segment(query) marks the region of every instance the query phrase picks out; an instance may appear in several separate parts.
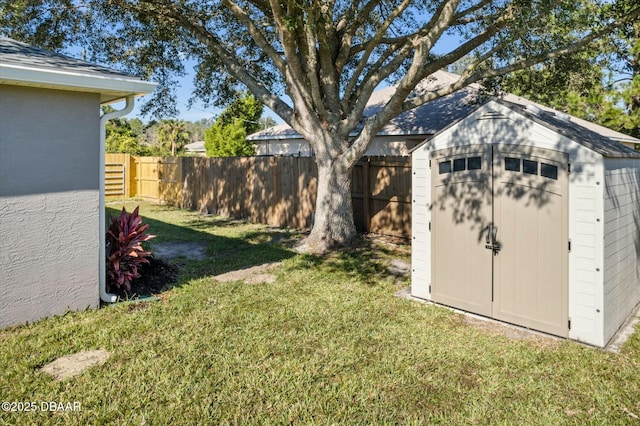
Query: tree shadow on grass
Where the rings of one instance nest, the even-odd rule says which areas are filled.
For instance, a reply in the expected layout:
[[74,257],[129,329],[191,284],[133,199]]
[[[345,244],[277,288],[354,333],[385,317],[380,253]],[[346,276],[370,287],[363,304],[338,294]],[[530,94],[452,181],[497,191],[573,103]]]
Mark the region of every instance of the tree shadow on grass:
[[375,287],[388,280],[393,280],[397,282],[399,276],[390,269],[389,264],[389,259],[398,257],[398,251],[392,249],[379,244],[374,239],[369,236],[358,234],[352,246],[321,256],[316,256],[306,255],[310,258],[308,262],[313,265],[322,266],[330,272],[344,275],[368,286]]
[[[271,228],[251,229],[240,233],[240,237],[232,237],[215,235],[208,231],[216,228],[238,226],[246,223],[231,219],[227,220],[218,217],[212,218],[194,219],[178,225],[146,216],[144,211],[141,211],[143,222],[150,225],[147,232],[157,237],[147,242],[152,252],[155,245],[179,242],[193,245],[193,256],[187,251],[176,257],[154,259],[149,267],[141,271],[146,274],[158,274],[170,279],[172,269],[177,270],[175,282],[168,282],[164,285],[156,279],[153,285],[147,287],[146,294],[124,294],[122,298],[127,299],[145,296],[152,296],[186,284],[191,280],[220,274],[261,264],[280,261],[295,256],[294,252],[287,247],[289,239],[281,237],[286,231]],[[107,207],[106,212],[107,219],[118,214],[120,210],[115,208]],[[194,249],[205,247],[205,258]],[[132,288],[136,289],[135,281]]]

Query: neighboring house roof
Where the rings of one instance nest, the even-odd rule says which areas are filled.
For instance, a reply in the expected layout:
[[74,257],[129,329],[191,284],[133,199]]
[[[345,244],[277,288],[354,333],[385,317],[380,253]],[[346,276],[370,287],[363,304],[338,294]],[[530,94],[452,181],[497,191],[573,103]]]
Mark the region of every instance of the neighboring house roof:
[[[526,113],[534,120],[578,142],[607,157],[633,157],[640,156],[636,151],[621,144],[623,142],[640,144],[640,140],[597,124],[565,114],[515,95],[508,94],[497,101],[518,112],[525,113],[527,106],[532,105],[543,113],[536,116]],[[454,124],[474,111],[484,103],[480,99],[480,86],[475,83],[450,95],[440,98],[404,113],[393,119],[377,133],[377,136],[392,135],[420,135],[429,136],[437,133]],[[253,141],[287,139],[301,139],[300,135],[287,124],[282,124],[251,135],[247,139]],[[460,79],[457,75],[439,70],[428,78],[416,88],[416,93],[431,91],[443,86],[451,84]],[[396,87],[388,87],[373,93],[364,113],[365,118],[379,112],[394,93]]]
[[184,148],[186,152],[204,152],[206,151],[205,146],[205,142],[203,141],[195,141],[197,142],[190,143],[185,145]]
[[[477,107],[479,90],[479,85],[473,84],[450,95],[437,99],[422,106],[401,114],[393,119],[378,132],[377,136],[394,135],[419,135],[424,136],[433,134],[446,127],[453,122],[463,118]],[[246,138],[251,141],[293,139],[301,139],[300,135],[287,124],[281,124],[250,135]],[[435,90],[443,86],[454,83],[459,77],[454,74],[442,71],[438,71],[418,85],[415,91],[417,93]],[[379,112],[389,100],[395,91],[395,87],[391,86],[374,92],[368,102],[363,115],[365,119]],[[351,135],[357,134],[359,127]]]
[[5,37],[0,37],[0,84],[5,84],[97,93],[101,95],[100,103],[108,103],[119,100],[127,96],[147,94],[153,91],[158,84],[144,81],[138,77],[117,71],[33,46]]

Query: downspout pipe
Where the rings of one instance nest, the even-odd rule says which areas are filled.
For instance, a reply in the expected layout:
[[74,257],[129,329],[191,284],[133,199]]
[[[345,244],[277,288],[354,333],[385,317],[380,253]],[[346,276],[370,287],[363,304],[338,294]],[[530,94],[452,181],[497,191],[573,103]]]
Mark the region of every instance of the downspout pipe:
[[135,103],[134,96],[126,96],[126,104],[124,108],[107,114],[103,114],[100,118],[100,161],[99,168],[100,172],[99,187],[99,288],[100,300],[107,303],[115,303],[117,300],[117,296],[106,291],[106,228],[105,195],[105,161],[106,139],[106,124],[108,120],[121,117],[129,113],[133,110]]

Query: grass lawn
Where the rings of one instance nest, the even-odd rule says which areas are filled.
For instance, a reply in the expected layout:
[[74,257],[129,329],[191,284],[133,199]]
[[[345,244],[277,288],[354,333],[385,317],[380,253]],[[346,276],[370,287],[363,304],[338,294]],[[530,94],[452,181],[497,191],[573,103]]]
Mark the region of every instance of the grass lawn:
[[[157,302],[119,304],[94,311],[72,313],[28,325],[0,331],[0,400],[81,402],[81,412],[0,413],[0,424],[119,424],[123,425],[296,424],[568,424],[640,424],[640,330],[617,355],[570,342],[538,338],[514,341],[493,329],[466,323],[465,318],[444,308],[397,298],[394,293],[409,282],[390,275],[385,267],[392,257],[409,258],[408,248],[363,243],[360,249],[323,258],[296,254],[288,248],[295,233],[279,238],[265,226],[225,220],[141,202],[126,202],[129,211],[138,204],[158,243],[170,241],[196,241],[207,245],[208,260],[179,259],[182,269],[180,282]],[[107,363],[59,383],[39,371],[39,367],[61,356],[101,348],[113,353]],[[281,260],[273,284],[220,283],[212,276],[238,268]],[[119,206],[111,203],[108,214],[114,214]]]

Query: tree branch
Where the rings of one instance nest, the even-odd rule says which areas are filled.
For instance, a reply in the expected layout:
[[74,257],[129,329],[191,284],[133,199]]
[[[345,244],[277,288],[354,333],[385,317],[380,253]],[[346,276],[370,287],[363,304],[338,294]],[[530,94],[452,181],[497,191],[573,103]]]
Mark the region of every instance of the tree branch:
[[[383,23],[376,32],[376,33],[365,46],[363,55],[358,62],[356,70],[352,75],[345,89],[345,93],[346,94],[350,94],[357,83],[369,60],[374,50],[384,36],[395,19],[403,13],[411,3],[411,0],[405,0],[397,6],[390,15]],[[345,95],[346,99],[349,95]]]
[[[287,64],[284,75],[286,82],[287,91],[292,100],[297,111],[296,121],[301,116],[313,121],[314,126],[321,124],[317,121],[317,116],[314,114],[313,101],[309,93],[310,92],[308,84],[307,75],[303,70],[303,66],[300,62],[296,40],[296,34],[293,34],[290,28],[296,29],[296,22],[285,22],[284,18],[290,16],[283,11],[279,0],[270,0],[271,7],[275,24],[282,44],[284,49],[284,54],[287,59]],[[313,134],[305,131],[303,136],[307,137]],[[296,19],[300,17],[294,14],[291,19]],[[300,131],[297,126],[291,126]],[[302,36],[304,40],[304,34]]]
[[[247,86],[262,102],[289,123],[293,120],[293,109],[289,106],[277,96],[271,93],[263,84],[248,73],[244,67],[233,54],[227,51],[219,40],[205,28],[203,26],[196,24],[185,15],[179,12],[175,7],[167,8],[159,8],[157,3],[151,2],[142,2],[137,5],[122,0],[117,0],[123,8],[135,11],[143,16],[163,18],[175,23],[190,33],[200,42],[207,46],[226,63],[226,66],[230,74]],[[153,8],[149,9],[144,7],[145,4],[151,4]]]
[[[640,7],[627,14],[622,20],[612,22],[598,31],[593,32],[570,45],[551,50],[513,63],[499,68],[491,69],[473,73],[479,62],[470,66],[462,76],[460,80],[453,84],[435,91],[424,94],[405,101],[401,111],[406,111],[431,101],[440,97],[448,95],[470,84],[480,81],[484,79],[503,75],[530,67],[543,61],[556,58],[574,53],[586,47],[603,36],[609,33],[624,22],[631,22],[640,16]],[[492,50],[498,50],[498,46]]]
[[314,4],[318,11],[319,17],[317,24],[318,46],[320,65],[320,81],[328,113],[331,117],[330,121],[334,121],[341,116],[341,107],[339,91],[339,73],[336,69],[334,59],[337,55],[337,35],[333,27],[331,8],[324,2],[315,0]]
[[222,3],[227,6],[227,7],[241,23],[247,27],[249,33],[260,49],[262,49],[267,56],[272,60],[279,72],[284,73],[285,67],[285,62],[277,51],[273,47],[248,15],[238,4],[231,0],[222,0]]
[[[494,3],[495,0],[483,0],[478,3],[454,15],[452,21],[455,22],[461,22],[466,16],[471,15],[476,12],[480,10],[484,7],[490,4]],[[468,21],[471,22],[473,21]]]
[[[367,121],[365,126],[380,127],[387,121],[396,115],[401,106],[403,101],[424,76],[424,72],[421,71],[428,57],[431,48],[440,37],[451,21],[460,0],[449,0],[442,3],[426,25],[419,31],[425,34],[408,41],[399,50],[395,58],[387,64],[379,68],[365,83],[358,100],[353,108],[350,120],[355,121],[362,113],[366,107],[366,102],[362,102],[364,98],[368,99],[377,84],[389,76],[409,57],[410,53],[414,52],[413,61],[407,72],[399,84],[394,94],[387,104],[372,122]],[[354,142],[350,148],[357,154],[363,155],[368,147]]]

